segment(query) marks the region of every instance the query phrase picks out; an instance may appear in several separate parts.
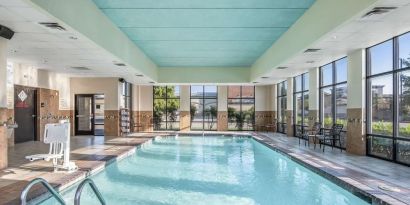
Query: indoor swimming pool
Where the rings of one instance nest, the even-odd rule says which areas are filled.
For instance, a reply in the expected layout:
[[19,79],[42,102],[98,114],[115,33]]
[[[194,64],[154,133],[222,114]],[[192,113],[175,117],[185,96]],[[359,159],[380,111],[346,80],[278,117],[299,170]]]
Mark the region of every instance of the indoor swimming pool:
[[[138,148],[135,154],[120,161],[111,164],[102,171],[91,177],[100,190],[108,204],[169,205],[173,204],[178,205],[196,204],[213,205],[224,205],[228,204],[241,205],[298,205],[302,204],[339,205],[360,205],[369,203],[295,162],[283,155],[248,137],[200,136],[181,136],[179,137],[158,137]],[[82,204],[98,204],[98,201],[88,186],[82,196]],[[75,189],[68,189],[62,193],[66,202],[73,202]],[[52,198],[42,204],[58,204]]]

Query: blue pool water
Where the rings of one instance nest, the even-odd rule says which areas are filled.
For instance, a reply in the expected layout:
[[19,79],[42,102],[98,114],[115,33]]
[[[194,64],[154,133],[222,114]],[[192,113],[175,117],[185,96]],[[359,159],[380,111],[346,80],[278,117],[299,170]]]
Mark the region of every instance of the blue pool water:
[[[100,189],[108,204],[169,205],[187,205],[196,204],[203,205],[304,205],[360,205],[368,203],[284,156],[249,138],[244,138],[216,137],[168,137],[158,138],[151,142],[143,145],[134,155],[119,162],[111,164],[103,171],[91,177]],[[84,192],[82,198],[82,204],[99,204],[88,187]],[[73,203],[74,189],[62,193],[69,205]],[[57,204],[52,198],[42,204]]]

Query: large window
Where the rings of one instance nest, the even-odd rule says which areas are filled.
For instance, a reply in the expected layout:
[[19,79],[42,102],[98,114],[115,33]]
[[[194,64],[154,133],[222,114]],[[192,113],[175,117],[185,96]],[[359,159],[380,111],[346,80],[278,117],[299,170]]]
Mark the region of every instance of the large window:
[[191,86],[191,104],[190,108],[191,124],[191,130],[217,130],[217,86]]
[[132,103],[132,84],[128,82],[124,81],[125,82],[121,82],[121,91],[120,104],[120,108],[124,108],[131,109]]
[[[343,58],[323,66],[320,69],[320,121],[324,128],[330,128],[334,124],[343,124],[345,131],[347,124],[347,58]],[[341,143],[343,148],[345,148],[345,132],[343,132],[341,138]]]
[[295,129],[297,129],[301,127],[302,129],[306,126],[308,126],[308,122],[309,102],[309,75],[310,74],[307,73],[294,77],[294,121]]
[[254,130],[255,122],[255,86],[229,86],[228,89],[228,130]]
[[277,123],[278,123],[277,127],[277,131],[281,133],[286,133],[287,129],[286,128],[286,118],[287,98],[287,81],[284,81],[278,84],[277,85],[277,119],[278,119]]
[[153,118],[154,130],[179,130],[179,120],[180,98],[180,90],[179,86],[154,86],[154,94],[153,109],[154,107],[153,114]]
[[367,131],[367,152],[369,155],[390,160],[409,165],[410,163],[410,32],[374,46],[367,49]]

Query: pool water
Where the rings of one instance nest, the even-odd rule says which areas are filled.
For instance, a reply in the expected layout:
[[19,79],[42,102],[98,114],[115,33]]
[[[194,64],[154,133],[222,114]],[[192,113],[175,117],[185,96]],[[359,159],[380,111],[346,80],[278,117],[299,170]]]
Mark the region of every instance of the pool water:
[[[194,204],[203,205],[301,205],[360,205],[368,203],[347,191],[293,161],[250,138],[227,137],[216,136],[212,137],[161,137],[145,144],[132,156],[110,165],[103,171],[91,177],[101,191],[108,204],[169,205],[187,205]],[[87,186],[82,195],[82,204],[100,204]],[[73,204],[75,189],[64,191],[63,196],[69,204]],[[49,199],[42,204],[58,204],[54,199]]]

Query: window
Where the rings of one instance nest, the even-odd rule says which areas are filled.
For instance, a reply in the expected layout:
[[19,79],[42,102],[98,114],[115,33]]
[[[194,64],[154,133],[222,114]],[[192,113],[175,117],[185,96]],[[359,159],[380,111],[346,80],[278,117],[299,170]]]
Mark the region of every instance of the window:
[[129,83],[129,82],[123,81],[125,82],[121,82],[121,93],[120,104],[120,108],[132,109],[131,108],[132,98],[131,94],[132,94],[131,90],[132,84]]
[[410,62],[410,33],[407,33],[374,46],[367,49],[367,132],[367,153],[369,155],[409,165],[410,163]]
[[309,102],[309,75],[308,73],[304,73],[304,74],[294,77],[294,120],[295,130],[302,126],[302,130],[305,126],[308,126],[308,122]]
[[154,130],[179,130],[179,120],[180,98],[180,90],[179,86],[154,86],[154,90],[153,113],[153,118]]
[[191,124],[191,130],[217,130],[217,86],[191,86],[191,104],[190,108]]
[[[342,129],[346,130],[347,122],[347,59],[346,57],[320,67],[320,100],[319,98],[320,106],[319,110],[320,114],[320,121],[323,127],[327,129],[331,128],[333,124],[343,124],[344,128]],[[341,140],[342,148],[345,148],[345,132],[343,132],[341,136]]]
[[277,115],[278,123],[277,127],[278,132],[282,133],[286,133],[286,118],[287,98],[287,81],[283,81],[277,85],[277,112],[278,110]]
[[228,130],[254,130],[255,122],[255,86],[229,86],[228,89]]

